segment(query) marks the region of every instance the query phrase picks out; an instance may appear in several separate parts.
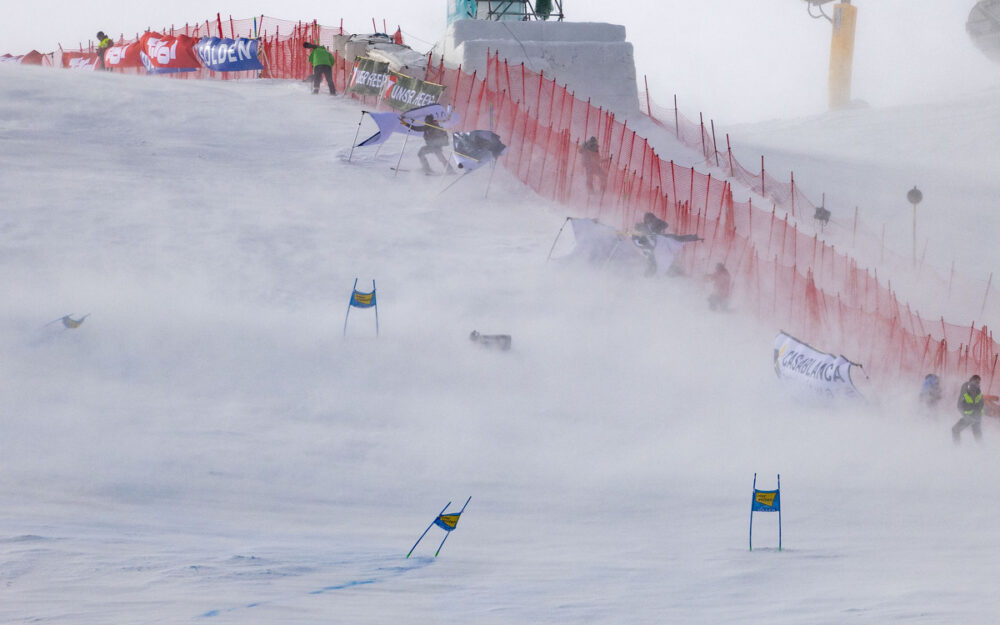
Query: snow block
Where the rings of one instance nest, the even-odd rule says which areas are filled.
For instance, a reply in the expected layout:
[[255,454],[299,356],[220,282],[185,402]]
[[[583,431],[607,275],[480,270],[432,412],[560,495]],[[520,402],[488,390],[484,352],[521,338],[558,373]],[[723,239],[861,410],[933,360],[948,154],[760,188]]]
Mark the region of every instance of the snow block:
[[543,72],[546,77],[563,84],[581,100],[591,99],[592,104],[611,110],[619,117],[634,116],[640,111],[633,48],[625,39],[625,27],[613,24],[530,21],[526,22],[503,22],[476,20],[459,20],[450,25],[442,39],[435,48],[436,59],[443,57],[446,64],[455,67],[461,66],[468,73],[486,71],[488,54],[496,52],[512,66],[524,63],[526,68],[534,72]]

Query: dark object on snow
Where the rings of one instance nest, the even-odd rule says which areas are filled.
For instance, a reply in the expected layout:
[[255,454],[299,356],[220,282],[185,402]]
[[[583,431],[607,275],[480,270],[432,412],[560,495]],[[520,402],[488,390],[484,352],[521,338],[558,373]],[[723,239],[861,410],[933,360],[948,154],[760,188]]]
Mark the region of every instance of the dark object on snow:
[[928,373],[925,377],[919,396],[919,400],[922,405],[928,409],[933,409],[937,407],[942,397],[942,390],[938,376],[932,373]]
[[487,163],[494,161],[504,154],[507,150],[507,146],[503,144],[498,135],[488,130],[473,130],[473,131],[453,133],[452,137],[455,157],[459,168],[468,171],[472,171]]
[[817,206],[815,210],[814,218],[818,221],[820,221],[824,226],[828,224],[831,216],[831,211],[830,211],[822,206]]
[[723,263],[717,263],[715,272],[706,276],[706,280],[713,282],[713,291],[708,300],[710,309],[714,311],[725,311],[727,310],[732,290],[732,279],[730,274]]
[[510,349],[512,340],[510,335],[505,334],[489,335],[481,334],[475,330],[471,332],[469,337],[472,341],[489,348],[498,348],[505,351]]

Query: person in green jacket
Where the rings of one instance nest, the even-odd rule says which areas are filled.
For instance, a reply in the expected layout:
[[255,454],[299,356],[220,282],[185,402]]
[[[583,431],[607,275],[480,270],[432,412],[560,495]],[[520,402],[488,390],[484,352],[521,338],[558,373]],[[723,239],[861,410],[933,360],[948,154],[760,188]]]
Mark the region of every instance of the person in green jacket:
[[333,79],[332,68],[334,61],[334,56],[328,51],[326,47],[319,45],[315,45],[309,42],[304,42],[302,47],[312,50],[309,56],[309,61],[313,67],[314,71],[313,82],[313,94],[317,94],[323,78],[325,77],[331,95],[336,95],[336,91]]

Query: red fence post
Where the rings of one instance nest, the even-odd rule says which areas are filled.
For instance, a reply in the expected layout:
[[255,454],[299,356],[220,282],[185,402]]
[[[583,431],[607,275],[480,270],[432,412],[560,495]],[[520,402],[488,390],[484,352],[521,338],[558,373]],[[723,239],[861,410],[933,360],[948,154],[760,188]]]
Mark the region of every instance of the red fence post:
[[794,218],[795,216],[795,187],[794,172],[791,172],[791,211]]
[[705,138],[705,129],[703,121],[703,113],[699,112],[700,125],[700,129],[701,139],[703,151],[703,155],[707,161],[708,157],[707,148]]
[[735,177],[734,170],[732,152],[730,142],[730,138],[727,132],[726,137],[727,150],[729,163],[730,173],[730,177]]
[[719,158],[717,146],[716,135],[714,124],[714,120],[710,120],[712,136],[713,150],[715,157],[717,167],[721,166],[720,165]]

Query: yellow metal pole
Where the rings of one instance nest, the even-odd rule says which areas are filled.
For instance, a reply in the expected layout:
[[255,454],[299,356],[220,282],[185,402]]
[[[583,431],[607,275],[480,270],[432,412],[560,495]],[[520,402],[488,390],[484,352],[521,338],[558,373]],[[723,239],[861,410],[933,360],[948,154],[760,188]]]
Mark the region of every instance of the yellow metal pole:
[[850,4],[850,0],[846,0],[834,6],[829,75],[829,105],[831,109],[838,109],[847,106],[851,99],[851,84],[857,8]]

